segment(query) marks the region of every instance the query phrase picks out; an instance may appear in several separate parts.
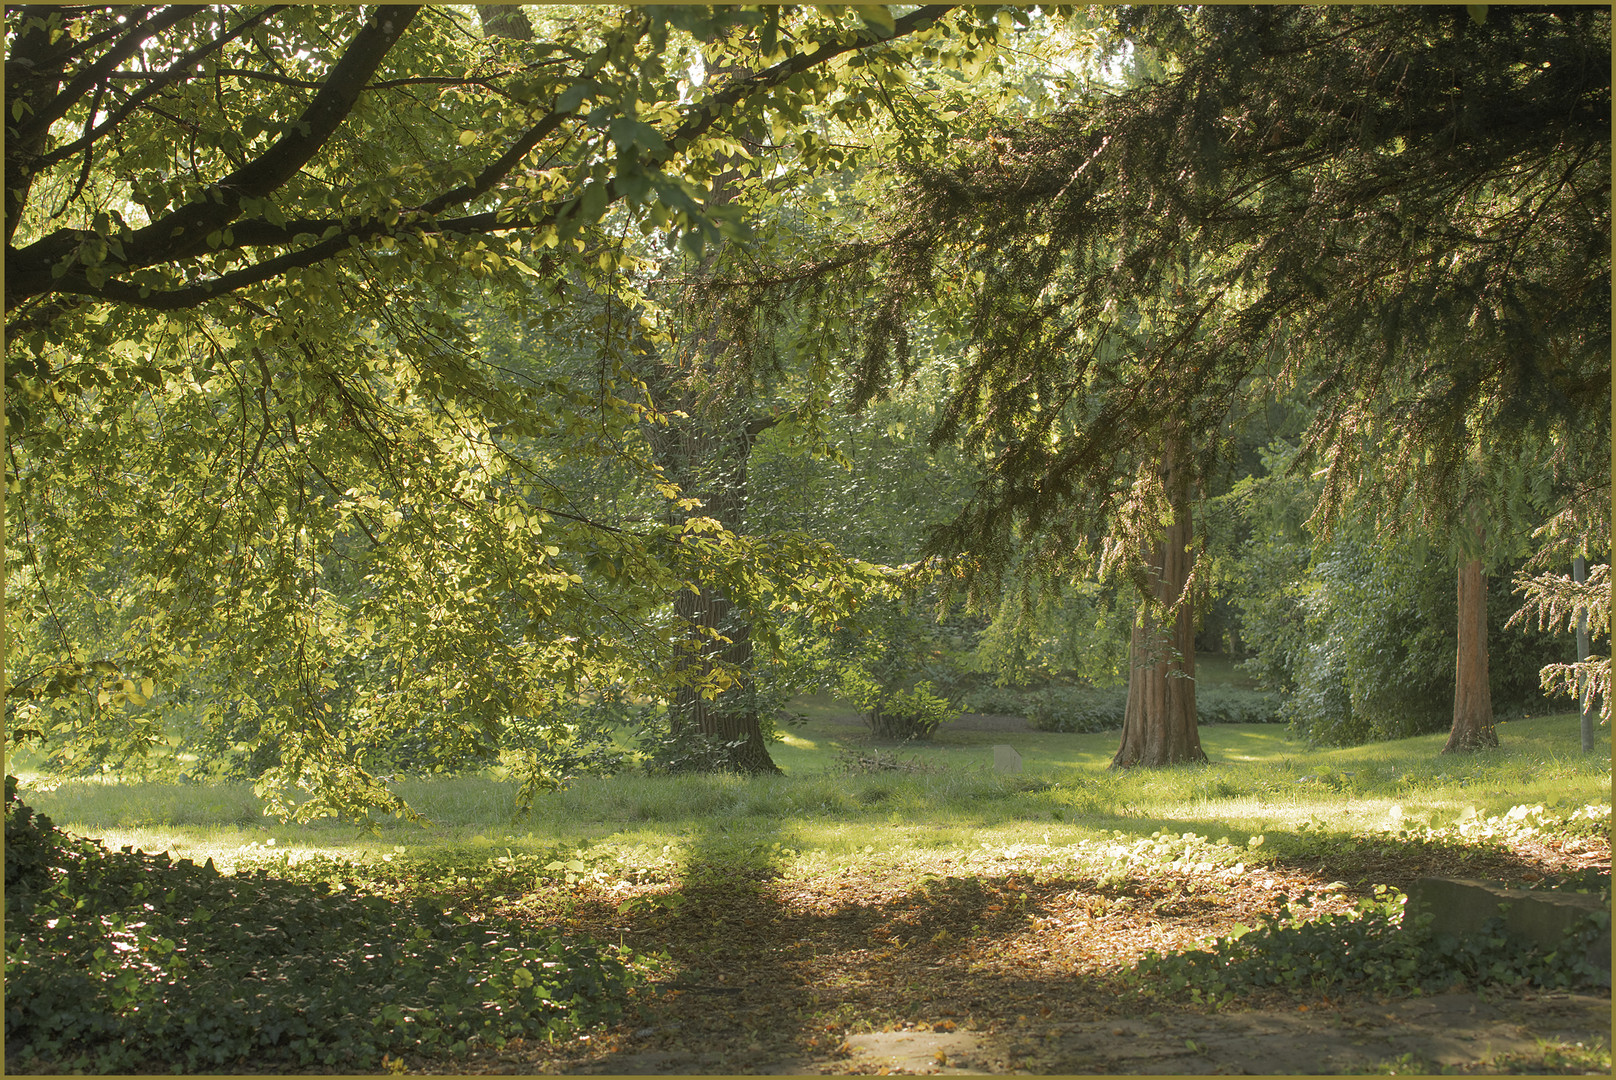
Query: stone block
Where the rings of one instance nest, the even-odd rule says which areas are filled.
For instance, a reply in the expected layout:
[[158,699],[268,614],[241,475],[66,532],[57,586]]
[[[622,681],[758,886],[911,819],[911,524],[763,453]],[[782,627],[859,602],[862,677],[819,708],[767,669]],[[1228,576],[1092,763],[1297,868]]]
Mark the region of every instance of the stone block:
[[[1479,933],[1489,918],[1501,916],[1505,935],[1530,941],[1546,952],[1559,948],[1564,934],[1580,919],[1592,913],[1610,910],[1597,894],[1539,890],[1509,889],[1496,880],[1421,878],[1410,892],[1404,920],[1426,913],[1432,914],[1431,931],[1460,938]],[[1589,946],[1587,960],[1607,970],[1611,967],[1611,939],[1608,926],[1603,935]]]

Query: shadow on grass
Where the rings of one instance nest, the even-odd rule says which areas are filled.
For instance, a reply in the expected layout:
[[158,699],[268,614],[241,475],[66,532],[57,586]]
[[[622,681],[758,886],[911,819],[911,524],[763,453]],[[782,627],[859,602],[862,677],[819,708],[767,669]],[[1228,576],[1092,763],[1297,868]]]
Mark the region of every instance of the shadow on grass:
[[[992,866],[875,876],[829,875],[807,884],[783,872],[792,837],[774,823],[742,833],[715,826],[689,838],[677,891],[683,902],[621,927],[633,946],[671,955],[669,976],[642,1003],[633,1027],[568,1065],[568,1072],[799,1072],[811,1062],[836,1061],[848,1034],[908,1023],[929,1031],[971,1028],[993,1072],[1032,1064],[1037,1050],[1027,1025],[1143,1016],[1165,1006],[1118,977],[1144,947],[1182,948],[1262,909],[1277,910],[1277,896],[1344,880],[1346,898],[1369,894],[1372,883],[1404,884],[1421,875],[1451,873],[1461,863],[1466,875],[1503,877],[1544,869],[1527,857],[1486,849],[1464,861],[1456,849],[1391,836],[1362,847],[1282,857],[1250,873],[1265,880],[1261,895],[1246,887],[1241,907],[1218,889],[1186,889],[1187,877],[1157,869],[1118,878],[1090,866]],[[1215,832],[1215,823],[1180,821],[1162,823],[1188,831]],[[1333,987],[1299,991],[1298,1001],[1320,999]]]

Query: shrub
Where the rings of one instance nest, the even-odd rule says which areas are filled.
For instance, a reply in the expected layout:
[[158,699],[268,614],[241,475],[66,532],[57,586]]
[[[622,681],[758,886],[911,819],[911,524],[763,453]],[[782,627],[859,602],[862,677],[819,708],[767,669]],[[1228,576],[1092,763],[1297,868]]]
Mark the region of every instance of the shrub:
[[1469,982],[1563,988],[1606,985],[1610,974],[1586,961],[1587,947],[1609,927],[1609,915],[1601,912],[1571,928],[1562,947],[1548,953],[1497,932],[1503,920],[1495,918],[1478,933],[1460,940],[1431,934],[1428,915],[1412,926],[1402,918],[1406,896],[1376,885],[1376,897],[1360,901],[1355,913],[1307,918],[1289,912],[1270,916],[1257,928],[1242,926],[1202,948],[1172,954],[1146,953],[1128,977],[1147,994],[1218,1004],[1232,1000],[1251,989],[1267,987],[1326,989],[1344,985],[1381,994],[1424,992]]
[[841,691],[863,714],[873,733],[879,737],[905,740],[929,738],[940,724],[957,717],[961,711],[949,699],[937,693],[935,684],[925,679],[908,688],[885,685],[856,665],[844,667]]
[[[1084,733],[1119,729],[1123,725],[1127,694],[1126,687],[1099,688],[1065,687],[1035,691],[1026,696],[1026,716],[1039,730]],[[1199,724],[1264,723],[1282,722],[1283,698],[1278,694],[1222,687],[1197,687],[1196,702]]]
[[1027,719],[1039,730],[1078,733],[1087,733],[1118,729],[1122,726],[1126,703],[1127,687],[1100,688],[1080,687],[1052,687],[1028,693],[1025,706]]
[[5,777],[4,882],[8,905],[21,903],[49,884],[50,869],[56,859],[59,831],[54,828],[50,819],[22,803],[17,794],[17,778],[9,775]]
[[1284,722],[1284,698],[1281,694],[1228,687],[1214,687],[1198,686],[1196,697],[1197,711],[1200,724],[1263,724]]
[[[510,1038],[561,1034],[611,1018],[638,974],[622,951],[516,923],[478,923],[432,899],[391,900],[273,878],[263,871],[236,876],[163,855],[109,851],[97,843],[50,830],[48,858],[17,877],[23,888],[7,897],[5,995],[7,1066],[86,1072],[205,1071],[249,1061],[255,1066],[371,1068],[387,1053],[432,1049],[454,1053],[476,1044],[501,1045]],[[7,804],[7,839],[40,825],[15,799]]]

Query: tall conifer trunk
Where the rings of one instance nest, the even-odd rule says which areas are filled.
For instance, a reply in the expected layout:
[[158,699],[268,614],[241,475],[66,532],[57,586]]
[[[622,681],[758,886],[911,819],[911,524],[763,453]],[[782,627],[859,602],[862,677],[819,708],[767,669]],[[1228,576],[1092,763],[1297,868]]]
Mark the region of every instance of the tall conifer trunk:
[[1491,700],[1488,665],[1486,580],[1481,560],[1477,558],[1461,565],[1458,572],[1457,665],[1453,721],[1449,739],[1442,753],[1467,751],[1498,745]]
[[1160,625],[1150,610],[1135,624],[1130,644],[1130,679],[1121,743],[1111,767],[1154,766],[1208,760],[1199,742],[1195,696],[1193,610],[1185,591],[1191,564],[1192,525],[1191,508],[1192,487],[1187,452],[1180,435],[1167,439],[1161,466],[1173,518],[1163,537],[1148,544],[1144,553],[1154,599],[1172,615],[1170,625]]

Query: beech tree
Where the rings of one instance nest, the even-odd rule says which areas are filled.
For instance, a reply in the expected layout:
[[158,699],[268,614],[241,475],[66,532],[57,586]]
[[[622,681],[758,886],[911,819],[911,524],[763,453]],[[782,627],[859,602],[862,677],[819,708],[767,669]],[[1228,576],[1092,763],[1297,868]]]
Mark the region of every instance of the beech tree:
[[[663,501],[681,498],[635,433],[664,421],[618,337],[599,348],[602,376],[593,386],[510,375],[485,362],[463,318],[470,297],[504,297],[518,323],[545,334],[581,296],[632,292],[654,258],[624,246],[628,234],[696,251],[741,227],[708,206],[710,183],[741,139],[775,130],[810,165],[839,160],[791,126],[804,108],[863,109],[906,42],[935,56],[966,57],[999,34],[993,9],[846,10],[531,9],[526,33],[513,15],[449,7],[40,7],[8,11],[6,185],[8,715],[12,737],[72,748],[80,767],[137,756],[162,738],[165,693],[183,682],[205,699],[209,717],[270,757],[259,784],[275,809],[307,815],[403,807],[378,778],[387,741],[409,732],[451,765],[493,752],[509,719],[543,714],[560,694],[617,682],[658,694],[692,681],[668,666],[670,640],[656,613],[691,583],[760,587],[807,610],[836,603],[863,573],[820,545],[750,541],[722,528],[605,519],[562,483],[555,462],[584,457],[641,477]],[[686,69],[701,39],[748,34],[758,61],[719,84],[693,85]]]

